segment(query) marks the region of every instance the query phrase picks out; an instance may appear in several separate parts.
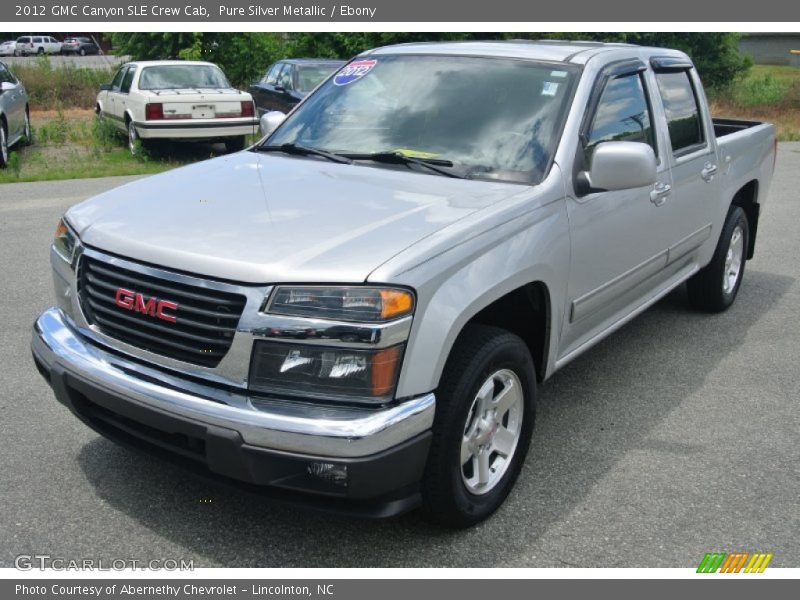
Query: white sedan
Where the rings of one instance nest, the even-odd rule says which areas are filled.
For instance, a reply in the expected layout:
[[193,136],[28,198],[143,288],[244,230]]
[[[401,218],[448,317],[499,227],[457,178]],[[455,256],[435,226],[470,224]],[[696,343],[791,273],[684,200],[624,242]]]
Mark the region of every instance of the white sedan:
[[120,67],[110,84],[102,86],[97,98],[96,111],[99,116],[113,120],[127,135],[131,152],[136,153],[140,144],[150,140],[165,139],[224,142],[229,152],[244,149],[247,135],[257,133],[258,122],[252,96],[231,86],[221,69],[212,63],[189,61],[141,61],[126,63]]

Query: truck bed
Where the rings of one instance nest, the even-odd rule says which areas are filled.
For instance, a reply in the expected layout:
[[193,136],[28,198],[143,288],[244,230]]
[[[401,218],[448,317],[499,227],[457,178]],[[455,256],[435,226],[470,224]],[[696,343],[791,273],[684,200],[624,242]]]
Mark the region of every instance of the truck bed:
[[755,121],[727,118],[713,118],[712,121],[714,128],[715,135],[718,139],[725,136],[729,135],[764,124],[759,121]]

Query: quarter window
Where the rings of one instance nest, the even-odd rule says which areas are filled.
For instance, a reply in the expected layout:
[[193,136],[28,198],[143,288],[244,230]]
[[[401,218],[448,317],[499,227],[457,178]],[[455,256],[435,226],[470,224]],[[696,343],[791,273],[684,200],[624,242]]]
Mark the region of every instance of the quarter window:
[[701,118],[695,90],[688,71],[655,73],[666,116],[673,153],[704,143],[704,136]]
[[656,149],[655,144],[650,110],[641,76],[637,73],[616,77],[607,83],[599,101],[588,138],[587,150],[591,151],[598,143],[613,141],[628,141],[645,143]]

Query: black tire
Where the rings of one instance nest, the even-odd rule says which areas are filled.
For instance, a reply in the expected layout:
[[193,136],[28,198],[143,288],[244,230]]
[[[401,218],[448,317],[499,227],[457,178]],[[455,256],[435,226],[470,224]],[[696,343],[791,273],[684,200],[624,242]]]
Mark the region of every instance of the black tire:
[[45,54],[45,51],[43,47],[39,47],[36,54],[40,56]]
[[4,168],[7,166],[9,154],[9,150],[7,133],[5,125],[1,120],[0,123],[0,169]]
[[30,146],[33,142],[33,137],[31,124],[30,119],[30,115],[28,107],[26,107],[25,112],[25,127],[23,140],[22,144],[25,146]]
[[226,138],[224,144],[225,142],[226,151],[229,153],[237,152],[243,150],[246,145],[246,136],[238,136],[236,137]]
[[79,51],[80,56],[86,56],[87,53],[85,49],[83,48],[82,47]]
[[[535,419],[536,381],[534,366],[528,348],[521,338],[500,328],[481,325],[468,325],[458,338],[445,367],[437,394],[437,403],[431,447],[422,483],[423,513],[430,520],[442,525],[457,528],[469,527],[488,517],[501,506],[511,490],[519,474],[529,447]],[[473,414],[473,403],[482,387],[497,370],[510,370],[516,375],[522,389],[522,418],[516,444],[504,472],[487,492],[476,494],[469,489],[462,476],[461,451],[462,441]]]
[[[691,305],[697,309],[712,313],[721,312],[730,307],[736,298],[744,273],[749,241],[749,225],[746,214],[740,206],[730,206],[717,246],[709,264],[693,276],[687,283],[688,298]],[[729,250],[733,251],[730,244],[736,230],[740,231],[740,265],[733,284],[730,284],[731,276],[729,272],[728,254]]]

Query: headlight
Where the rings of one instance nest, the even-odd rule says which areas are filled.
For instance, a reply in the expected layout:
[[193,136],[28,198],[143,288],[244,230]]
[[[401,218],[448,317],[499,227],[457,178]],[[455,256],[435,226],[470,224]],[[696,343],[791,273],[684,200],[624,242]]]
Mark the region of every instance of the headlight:
[[402,345],[376,350],[351,349],[262,341],[257,341],[254,346],[249,382],[250,390],[286,396],[298,396],[302,398],[359,402],[384,403],[393,399],[403,351]]
[[71,264],[72,262],[75,248],[76,236],[69,227],[63,218],[59,220],[54,236],[53,246],[60,256],[67,262]]
[[410,291],[397,288],[385,288],[354,286],[277,286],[266,304],[266,312],[275,314],[345,321],[369,322],[380,322],[392,320],[412,313],[414,308],[414,296]]

